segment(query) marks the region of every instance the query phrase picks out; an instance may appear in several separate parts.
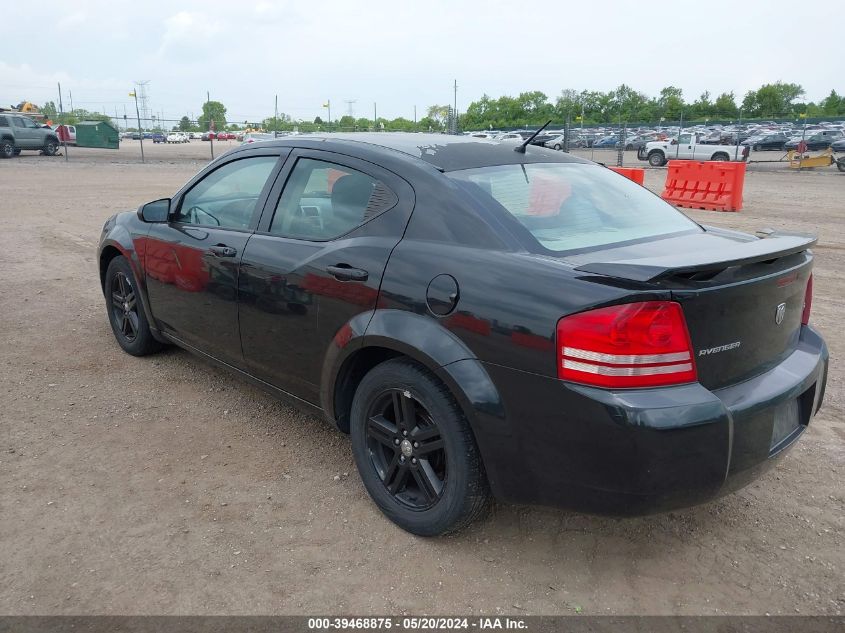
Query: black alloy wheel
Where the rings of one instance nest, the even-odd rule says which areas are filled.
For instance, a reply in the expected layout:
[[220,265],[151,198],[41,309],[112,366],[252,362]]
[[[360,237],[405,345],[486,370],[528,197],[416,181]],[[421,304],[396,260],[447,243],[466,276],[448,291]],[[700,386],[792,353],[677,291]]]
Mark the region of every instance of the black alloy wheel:
[[112,315],[114,320],[118,325],[118,329],[128,343],[132,343],[137,339],[139,332],[139,318],[137,297],[131,281],[123,272],[119,272],[112,277],[111,286]]
[[104,282],[104,292],[109,319],[116,340],[123,350],[134,356],[144,356],[158,351],[162,346],[154,337],[149,326],[135,276],[129,263],[125,257],[117,256],[112,259],[107,269]]
[[423,366],[407,358],[399,357],[384,362],[371,369],[357,386],[350,413],[350,427],[353,455],[364,486],[381,512],[400,527],[419,536],[435,536],[458,531],[478,518],[489,508],[491,496],[482,460],[467,418],[446,385]]
[[367,417],[367,447],[371,464],[375,469],[387,491],[401,504],[413,510],[425,510],[437,503],[443,492],[448,474],[445,447],[440,431],[430,414],[407,390],[388,389],[374,400]]
[[0,142],[0,157],[5,158],[11,158],[16,155],[16,149],[12,141],[8,139],[2,139]]

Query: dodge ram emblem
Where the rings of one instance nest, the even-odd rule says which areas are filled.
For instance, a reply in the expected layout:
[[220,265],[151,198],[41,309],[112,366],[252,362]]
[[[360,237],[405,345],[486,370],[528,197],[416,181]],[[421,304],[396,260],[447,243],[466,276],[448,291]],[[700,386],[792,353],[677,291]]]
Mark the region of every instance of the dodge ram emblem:
[[775,320],[777,325],[781,325],[784,320],[786,307],[786,303],[782,303],[777,306]]

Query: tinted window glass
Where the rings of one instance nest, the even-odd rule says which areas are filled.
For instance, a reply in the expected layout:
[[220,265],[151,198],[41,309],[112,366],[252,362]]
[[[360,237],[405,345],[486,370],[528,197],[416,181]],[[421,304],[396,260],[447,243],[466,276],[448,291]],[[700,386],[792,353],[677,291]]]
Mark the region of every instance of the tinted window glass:
[[246,158],[229,163],[215,170],[206,176],[184,195],[176,221],[189,224],[229,228],[244,229],[249,227],[258,199],[265,184],[277,161],[277,156]]
[[554,251],[563,251],[587,248],[686,231],[701,231],[700,227],[648,190],[605,168],[592,165],[540,164],[506,165],[451,172],[449,176],[467,187],[483,200],[500,205],[523,225],[544,248]]
[[273,234],[289,237],[312,240],[330,240],[345,234],[395,205],[398,200],[394,193],[377,179],[351,168],[323,161],[299,158],[286,184],[274,214],[270,229]]
[[5,116],[0,116],[0,127],[8,127],[9,125],[8,120]]
[[22,119],[16,118],[12,118],[12,122],[15,127],[19,127],[21,128],[25,127],[25,126]]

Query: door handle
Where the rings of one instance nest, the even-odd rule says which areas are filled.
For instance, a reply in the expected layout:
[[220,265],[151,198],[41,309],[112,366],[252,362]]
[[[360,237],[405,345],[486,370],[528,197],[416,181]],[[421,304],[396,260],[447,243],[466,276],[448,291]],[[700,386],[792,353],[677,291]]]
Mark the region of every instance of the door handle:
[[327,267],[326,271],[340,281],[352,281],[363,282],[368,279],[368,272],[365,270],[351,267],[347,264],[338,264],[336,265]]
[[237,249],[220,244],[213,246],[209,247],[208,252],[213,255],[219,257],[234,257],[237,253]]

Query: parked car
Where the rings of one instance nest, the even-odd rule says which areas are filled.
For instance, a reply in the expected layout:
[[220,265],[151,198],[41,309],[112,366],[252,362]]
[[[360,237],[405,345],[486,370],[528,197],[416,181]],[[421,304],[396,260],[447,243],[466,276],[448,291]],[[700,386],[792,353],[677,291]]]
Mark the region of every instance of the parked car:
[[740,148],[734,145],[719,145],[703,144],[698,141],[697,134],[690,132],[684,132],[676,138],[670,140],[649,142],[639,149],[637,155],[639,160],[646,160],[654,167],[663,166],[670,160],[729,161],[746,161],[749,153],[749,147],[744,145]]
[[183,134],[179,132],[170,132],[166,137],[166,143],[176,143],[180,144],[188,141],[187,137]]
[[202,141],[209,141],[214,140],[216,136],[215,132],[203,132],[201,138]]
[[[590,161],[537,146],[516,153],[513,143],[440,135],[376,133],[307,135],[241,146],[215,159],[172,196],[111,217],[103,225],[97,256],[109,321],[118,344],[131,355],[142,356],[176,343],[327,419],[351,438],[351,450],[363,483],[378,508],[401,527],[418,535],[437,535],[464,527],[486,510],[491,494],[509,502],[559,505],[592,512],[639,514],[695,504],[744,486],[795,444],[822,403],[829,351],[810,324],[814,237],[776,232],[765,238],[699,225],[644,188]],[[792,493],[785,480],[780,495]]]
[[65,142],[70,145],[76,145],[76,125],[55,125],[51,127],[56,133],[56,135],[60,142]]
[[521,134],[514,132],[510,132],[508,133],[504,133],[499,135],[495,140],[506,141],[515,141],[522,142],[525,140]]
[[784,133],[772,133],[748,138],[740,144],[750,146],[752,150],[756,151],[767,150],[783,150],[785,145],[789,139]]
[[841,138],[836,140],[831,143],[831,147],[834,152],[845,152],[845,138]]
[[548,148],[560,151],[564,148],[564,134],[560,134],[554,136],[545,142],[544,146]]
[[43,155],[52,156],[58,152],[59,142],[55,130],[45,125],[40,125],[28,116],[5,112],[0,114],[0,158],[11,158],[20,154],[22,150],[39,150]]
[[785,143],[785,150],[795,150],[803,142],[810,151],[826,149],[831,146],[834,141],[842,138],[842,133],[837,131],[821,131],[811,136],[807,136],[803,139],[799,136],[794,137]]
[[[627,136],[625,140],[625,150],[638,150],[642,147],[648,142],[652,141],[654,139],[640,136]],[[621,143],[621,139],[615,143],[615,147],[618,149]]]
[[592,147],[596,149],[614,149],[619,139],[615,136],[611,135],[598,139],[593,143]]
[[198,132],[190,132],[190,138],[193,140],[202,140],[202,133]]
[[245,134],[243,138],[242,143],[249,144],[261,141],[274,140],[276,137],[271,133],[261,133],[251,132]]
[[166,138],[164,134],[160,132],[155,132],[150,135],[150,136],[153,141],[153,143],[164,143],[166,142]]

